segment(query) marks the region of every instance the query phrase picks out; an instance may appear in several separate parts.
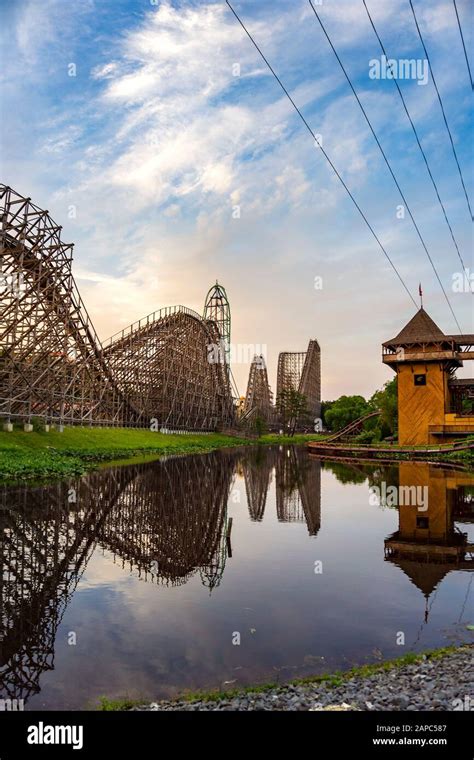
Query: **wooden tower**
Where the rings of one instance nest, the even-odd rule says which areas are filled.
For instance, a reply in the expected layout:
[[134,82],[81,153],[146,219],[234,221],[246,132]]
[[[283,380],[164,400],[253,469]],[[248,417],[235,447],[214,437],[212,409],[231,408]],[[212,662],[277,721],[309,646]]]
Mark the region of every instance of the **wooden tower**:
[[383,344],[383,362],[393,368],[398,377],[398,440],[400,445],[419,445],[442,442],[453,436],[472,435],[474,431],[474,414],[470,400],[474,397],[474,380],[456,380],[454,373],[457,368],[463,366],[463,359],[473,359],[474,335],[445,335],[422,307],[396,337]]

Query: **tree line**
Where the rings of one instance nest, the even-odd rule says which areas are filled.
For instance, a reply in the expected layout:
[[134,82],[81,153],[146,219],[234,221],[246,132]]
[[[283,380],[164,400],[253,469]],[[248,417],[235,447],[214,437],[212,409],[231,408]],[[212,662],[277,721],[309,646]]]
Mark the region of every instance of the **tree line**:
[[[364,423],[361,432],[355,437],[355,441],[368,443],[376,442],[389,438],[397,438],[397,378],[395,377],[372,395],[368,400],[359,395],[344,395],[335,400],[321,402],[321,420],[313,420],[309,411],[306,397],[294,389],[284,391],[277,396],[276,407],[281,423],[281,429],[288,435],[293,436],[297,430],[305,432],[336,432],[358,419],[375,411],[380,411],[380,415],[369,419]],[[253,424],[259,436],[267,431],[267,423],[258,415]]]

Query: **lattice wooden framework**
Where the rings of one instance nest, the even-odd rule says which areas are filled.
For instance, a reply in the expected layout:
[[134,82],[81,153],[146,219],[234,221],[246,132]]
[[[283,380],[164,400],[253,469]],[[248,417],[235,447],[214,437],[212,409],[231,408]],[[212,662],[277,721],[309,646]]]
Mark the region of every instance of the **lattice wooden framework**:
[[281,352],[278,357],[277,378],[277,399],[285,391],[294,390],[305,396],[308,410],[308,419],[299,421],[303,424],[309,424],[320,417],[321,409],[321,353],[319,343],[315,340],[309,340],[307,352]]
[[250,366],[249,377],[245,399],[242,410],[242,420],[259,417],[268,422],[274,421],[275,413],[273,403],[272,394],[268,380],[268,375],[264,357],[255,355]]
[[1,239],[0,244],[0,417],[28,421],[35,415],[49,421],[114,423],[126,417],[133,419],[133,410],[129,409],[125,399],[116,391],[110,371],[101,356],[100,343],[73,279],[71,267],[73,246],[61,242],[61,227],[55,224],[47,212],[34,205],[29,198],[23,198],[8,187],[0,186]]
[[212,321],[212,313],[205,311],[205,319],[183,306],[171,307],[152,314],[119,333],[102,346],[78,291],[72,273],[72,245],[61,241],[61,227],[43,210],[8,187],[0,184],[0,420],[29,422],[35,416],[48,423],[138,426],[150,426],[152,417],[162,426],[182,429],[207,430],[229,426],[233,419],[233,403],[226,367],[209,361],[209,345],[220,341],[219,324]]
[[220,426],[231,426],[233,417],[233,405],[228,376],[225,364],[211,360],[209,348],[219,343],[220,335],[216,323],[201,318],[198,314],[183,306],[176,306],[162,309],[140,320],[111,338],[104,344],[103,355],[112,373],[116,386],[122,395],[128,399],[137,416],[137,424],[148,427],[153,419],[160,429],[213,430]]
[[230,369],[231,329],[231,314],[229,301],[224,287],[216,281],[216,284],[210,288],[206,296],[204,307],[203,316],[204,320],[213,322],[217,326],[222,344],[222,362],[225,363],[228,370]]

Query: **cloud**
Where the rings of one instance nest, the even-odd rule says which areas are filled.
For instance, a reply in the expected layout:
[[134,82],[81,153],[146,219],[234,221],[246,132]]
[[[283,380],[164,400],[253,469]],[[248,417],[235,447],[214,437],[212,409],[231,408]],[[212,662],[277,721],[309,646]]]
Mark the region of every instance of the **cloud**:
[[[370,392],[387,377],[383,366],[369,376],[359,360],[365,350],[378,357],[380,341],[401,327],[408,299],[353,205],[288,101],[225,4],[211,1],[131,5],[119,15],[115,4],[44,2],[48,14],[40,18],[38,4],[23,0],[3,49],[10,49],[6,71],[4,172],[7,183],[30,196],[64,226],[63,239],[76,242],[73,272],[101,338],[164,305],[182,302],[199,311],[208,285],[218,277],[226,286],[232,302],[234,340],[269,344],[271,383],[279,349],[304,349],[311,334],[323,344],[327,396],[345,391]],[[369,130],[307,1],[283,0],[275,4],[236,1],[236,8],[339,169],[414,293],[421,277],[434,318],[449,331],[447,310],[408,220],[396,221],[395,212],[399,198]],[[450,283],[451,270],[449,242],[393,83],[368,80],[368,60],[381,53],[362,4],[341,0],[318,7],[402,182],[422,222],[444,281]],[[463,130],[467,115],[459,35],[449,3],[415,3],[461,154],[468,144]],[[458,185],[433,88],[402,83],[406,97],[458,227],[464,232]],[[407,0],[367,0],[390,56],[420,55],[420,48]],[[340,361],[348,335],[360,335],[359,350],[348,366]],[[67,78],[64,66],[71,59],[79,62],[77,79]],[[247,368],[235,367],[241,389],[245,387]],[[315,296],[314,276],[323,275],[324,289]],[[240,205],[240,218],[231,216],[235,205]]]
[[34,63],[42,49],[48,46],[56,39],[57,31],[54,24],[54,14],[58,7],[58,0],[47,0],[41,5],[31,0],[23,4],[22,12],[18,15],[18,22],[16,26],[16,38],[18,53],[30,64]]
[[91,72],[91,77],[97,80],[106,79],[110,79],[114,77],[118,69],[118,64],[113,61],[106,64],[98,66],[93,68]]
[[236,162],[248,147],[255,149],[257,141],[267,138],[268,129],[258,127],[258,114],[255,108],[245,103],[236,105],[227,98],[238,84],[233,65],[238,59],[242,75],[255,76],[253,52],[249,49],[242,60],[241,33],[223,6],[213,4],[177,9],[168,3],[162,3],[153,14],[148,14],[141,26],[128,34],[124,42],[120,62],[115,61],[94,70],[93,77],[107,80],[102,97],[104,107],[122,114],[115,133],[123,145],[119,155],[104,175],[104,182],[116,187],[130,187],[135,195],[135,202],[144,206],[168,202],[171,197],[180,198],[191,193],[202,192],[202,201],[208,204],[207,195],[223,196],[231,192]]

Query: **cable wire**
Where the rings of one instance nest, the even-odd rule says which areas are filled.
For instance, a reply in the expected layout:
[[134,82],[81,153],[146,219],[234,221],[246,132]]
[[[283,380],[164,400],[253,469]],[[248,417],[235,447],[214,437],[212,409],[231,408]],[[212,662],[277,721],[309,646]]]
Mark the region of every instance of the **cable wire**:
[[409,297],[418,310],[418,305],[413,297],[404,281],[369,221],[332,161],[324,149],[304,116],[256,42],[228,0],[226,0],[226,3],[256,49],[285,94],[298,114],[324,156],[351,199],[391,266]]
[[460,34],[463,48],[467,66],[468,71],[471,85],[471,89],[474,89],[474,85],[472,77],[471,72],[469,61],[466,48],[463,34],[459,16],[456,4],[456,0],[453,0],[454,7]]
[[453,138],[448,124],[442,100],[438,89],[428,53],[419,26],[412,0],[409,0],[418,34],[431,72],[433,84],[437,94],[446,128],[448,133],[453,153],[458,170],[461,182],[468,207],[472,222],[474,220],[464,180],[454,144]]
[[[464,272],[466,268],[458,244],[455,238],[453,230],[448,218],[446,210],[441,198],[438,188],[432,173],[425,153],[418,135],[417,130],[409,112],[406,102],[397,80],[394,77],[393,80],[404,107],[405,112],[413,130],[417,143],[423,158],[430,178],[434,188],[445,219],[448,227]],[[365,0],[362,0],[372,27],[383,53],[388,61],[389,57],[373,21]]]
[[446,301],[460,333],[462,333],[462,329],[459,324],[450,301],[429,251],[406,198],[384,150],[368,116],[366,111],[352,82],[322,21],[311,0],[308,1],[329,43],[353,93],[368,125],[398,190],[407,210],[436,277],[444,295]]

